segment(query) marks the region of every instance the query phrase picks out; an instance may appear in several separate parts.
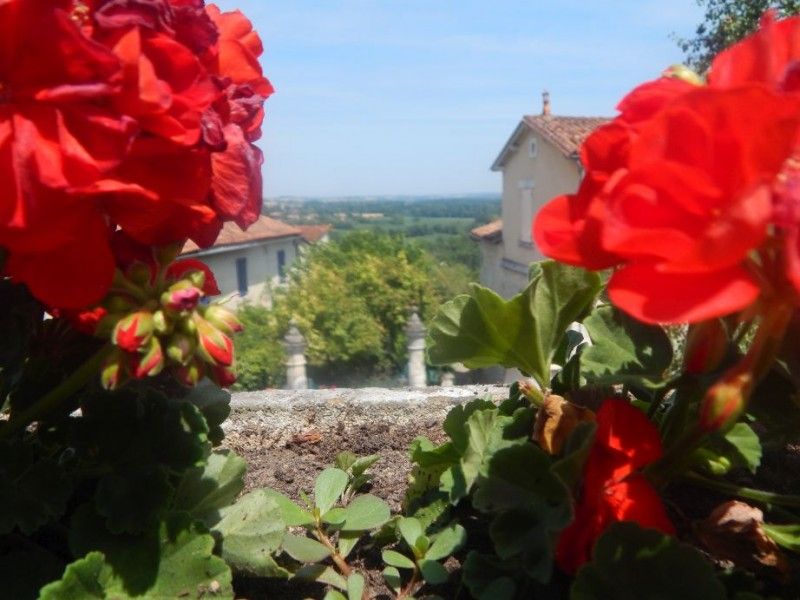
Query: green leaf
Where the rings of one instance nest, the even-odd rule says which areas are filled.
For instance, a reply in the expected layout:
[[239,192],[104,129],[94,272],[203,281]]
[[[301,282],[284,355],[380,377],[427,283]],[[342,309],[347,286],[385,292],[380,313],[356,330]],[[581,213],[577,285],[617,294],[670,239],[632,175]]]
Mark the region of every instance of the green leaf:
[[453,523],[436,534],[433,538],[432,543],[425,554],[425,559],[436,560],[440,560],[453,554],[461,548],[466,541],[466,531],[459,523]]
[[387,584],[393,591],[397,592],[401,589],[402,585],[402,580],[399,572],[397,568],[391,566],[387,566],[382,572],[383,577]]
[[[205,598],[210,590],[218,590],[221,597],[232,598],[231,573],[225,562],[213,554],[214,540],[212,536],[201,532],[192,520],[185,514],[170,515],[158,528],[138,536],[112,534],[103,528],[103,521],[88,503],[79,508],[73,519],[70,534],[70,547],[75,555],[90,555],[70,566],[62,580],[46,587],[41,597],[46,600],[93,597],[81,594],[84,588],[90,592],[101,590],[99,597],[125,599],[139,597],[150,598]],[[71,590],[80,590],[72,596],[66,594]]]
[[562,458],[553,463],[551,467],[552,472],[560,478],[564,484],[570,487],[576,484],[582,475],[584,465],[593,444],[597,424],[589,422],[584,422],[578,424],[570,435],[565,445]]
[[398,529],[403,539],[410,548],[414,547],[419,537],[424,533],[420,522],[414,518],[406,517],[398,519]]
[[0,443],[0,535],[9,533],[18,527],[23,533],[32,533],[45,524],[60,517],[66,509],[66,503],[72,492],[72,483],[65,475],[63,470],[54,460],[37,458],[31,444],[22,442],[13,445]]
[[765,523],[762,526],[766,534],[777,544],[793,552],[800,553],[800,524],[793,524],[783,525],[769,524]]
[[278,566],[272,556],[281,546],[284,537],[285,527],[278,504],[263,490],[255,490],[242,497],[232,506],[221,510],[221,518],[211,531],[221,536],[221,557],[235,570],[249,575],[261,577],[286,578],[290,575],[286,570]]
[[216,450],[210,454],[205,465],[190,470],[185,473],[176,491],[172,505],[175,510],[182,510],[190,513],[192,517],[203,521],[207,526],[211,526],[219,520],[219,510],[230,505],[244,488],[244,480],[247,464],[245,460],[230,450]]
[[362,600],[363,592],[364,594],[365,582],[364,578],[360,573],[354,572],[347,578],[347,588],[348,600]]
[[437,585],[446,582],[449,578],[449,573],[440,563],[433,560],[423,560],[419,562],[419,567],[423,577],[426,582],[432,585]]
[[340,555],[344,558],[346,558],[357,544],[363,534],[359,531],[340,531],[338,539],[338,550]]
[[308,581],[314,581],[323,584],[333,586],[341,590],[346,590],[347,584],[345,578],[329,566],[316,564],[307,564],[299,568],[295,573],[294,577]]
[[168,482],[168,477],[165,469],[153,465],[123,469],[118,469],[100,479],[95,496],[96,511],[105,518],[108,529],[113,533],[139,533],[163,516],[172,488]]
[[736,423],[725,435],[725,440],[735,449],[734,458],[737,463],[747,468],[754,474],[760,465],[762,456],[762,448],[758,435],[754,432],[750,426],[744,423]]
[[[442,428],[452,441],[452,451],[447,444],[437,447],[433,447],[432,443],[425,438],[420,438],[420,445],[418,449],[412,448],[412,460],[424,466],[430,466],[443,462],[456,462],[466,449],[469,443],[469,435],[467,423],[470,417],[475,413],[481,411],[498,411],[497,407],[491,400],[479,398],[471,401],[464,405],[457,405],[448,412],[443,423]],[[423,439],[427,444],[423,443]]]
[[308,511],[303,509],[286,496],[275,490],[270,488],[266,488],[262,491],[276,502],[281,511],[282,519],[287,527],[306,526],[310,526],[315,524],[314,516]]
[[481,478],[473,497],[473,506],[478,510],[496,515],[490,526],[490,533],[497,555],[504,560],[520,555],[527,575],[544,583],[550,579],[553,559],[552,534],[566,526],[572,518],[570,495],[563,483],[550,469],[550,459],[542,450],[530,443],[505,448],[495,453],[482,469]]
[[626,383],[655,387],[662,383],[665,372],[672,362],[672,346],[666,333],[661,327],[642,323],[611,306],[603,306],[594,310],[583,322],[588,331],[592,341],[592,345],[584,349],[581,355],[580,363],[582,376],[593,385],[604,385]]
[[374,464],[380,459],[380,455],[368,455],[370,456],[360,457],[353,463],[352,468],[352,472],[354,477],[358,477],[364,474],[366,470]]
[[336,590],[328,590],[322,600],[350,600],[340,592]]
[[339,527],[344,523],[346,516],[346,512],[345,508],[341,507],[334,507],[328,511],[321,517],[322,521],[326,523],[334,526]]
[[356,496],[344,510],[344,522],[341,529],[363,531],[379,527],[389,520],[391,515],[389,506],[386,502],[375,496],[370,494]]
[[723,600],[727,597],[724,586],[716,577],[713,566],[697,550],[655,530],[643,529],[633,522],[619,522],[611,525],[598,541],[593,554],[594,560],[579,571],[572,587],[570,598],[574,600],[631,600],[635,598],[679,598],[683,600]]
[[209,379],[205,378],[192,388],[184,399],[198,408],[204,417],[209,429],[208,438],[214,445],[218,445],[224,438],[224,432],[221,425],[228,417],[230,413],[230,402],[231,396],[229,392],[219,387]]
[[348,477],[346,473],[340,469],[336,468],[327,468],[320,473],[315,482],[314,495],[315,505],[319,510],[323,514],[330,510],[339,499],[346,487],[348,482]]
[[358,458],[358,456],[352,452],[348,451],[342,451],[335,456],[334,461],[335,466],[345,472],[349,471]]
[[283,550],[293,558],[301,562],[308,563],[315,563],[323,560],[331,555],[331,551],[325,546],[317,541],[307,537],[290,534],[286,534],[283,541]]
[[413,561],[404,555],[391,549],[382,551],[382,561],[388,565],[405,569],[414,569],[415,565]]
[[462,568],[462,580],[472,597],[481,600],[511,600],[515,597],[516,585],[509,571],[514,566],[509,563],[505,563],[493,556],[484,555],[472,550],[467,556]]
[[507,302],[489,289],[472,284],[469,295],[459,296],[442,306],[429,327],[427,349],[430,362],[437,365],[461,362],[472,369],[496,365],[515,367],[535,377],[542,387],[548,384],[551,359],[570,323],[581,318],[590,307],[601,288],[599,275],[547,260],[541,266],[528,288]]

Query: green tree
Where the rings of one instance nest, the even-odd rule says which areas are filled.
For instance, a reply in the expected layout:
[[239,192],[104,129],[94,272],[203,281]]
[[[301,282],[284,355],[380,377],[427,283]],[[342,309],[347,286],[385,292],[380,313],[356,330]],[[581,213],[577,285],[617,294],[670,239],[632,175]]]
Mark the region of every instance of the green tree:
[[703,21],[697,26],[694,37],[689,39],[677,38],[678,46],[687,54],[687,63],[699,73],[706,71],[715,55],[752,32],[757,28],[761,16],[767,9],[774,9],[781,17],[800,13],[800,0],[696,0],[698,5],[705,9]]
[[286,285],[274,291],[273,309],[247,306],[240,313],[247,332],[236,341],[242,390],[282,385],[283,380],[282,351],[280,340],[287,330],[290,319],[295,319],[308,344],[306,352],[311,377],[320,384],[347,385],[359,380],[389,375],[402,369],[406,359],[406,337],[404,331],[411,306],[416,306],[423,321],[431,318],[442,301],[466,288],[466,269],[450,269],[434,262],[428,253],[400,235],[361,230],[348,233],[338,240],[312,247],[289,275]]

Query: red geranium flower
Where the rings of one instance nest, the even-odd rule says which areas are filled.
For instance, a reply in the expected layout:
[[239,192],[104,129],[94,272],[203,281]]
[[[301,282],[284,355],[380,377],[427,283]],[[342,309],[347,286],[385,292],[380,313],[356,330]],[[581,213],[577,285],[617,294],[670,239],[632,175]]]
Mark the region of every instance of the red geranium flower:
[[788,279],[800,290],[800,179],[796,144],[800,130],[800,95],[794,91],[800,83],[800,18],[774,23],[768,15],[760,31],[719,56],[713,63],[708,88],[667,78],[639,86],[619,104],[620,116],[588,138],[581,153],[587,173],[577,194],[556,198],[539,212],[533,227],[534,239],[545,254],[568,263],[594,269],[617,267],[608,287],[612,302],[643,322],[697,322],[742,310],[756,300],[761,290],[748,262],[777,227],[782,230]]
[[556,551],[556,562],[562,570],[572,575],[591,558],[591,551],[597,539],[611,523],[619,521],[633,521],[644,527],[657,529],[673,536],[674,528],[656,491],[639,471],[662,456],[662,447],[658,431],[642,412],[623,400],[609,399],[604,402],[597,414],[597,427],[595,439],[585,466],[582,488],[574,520],[560,535]]

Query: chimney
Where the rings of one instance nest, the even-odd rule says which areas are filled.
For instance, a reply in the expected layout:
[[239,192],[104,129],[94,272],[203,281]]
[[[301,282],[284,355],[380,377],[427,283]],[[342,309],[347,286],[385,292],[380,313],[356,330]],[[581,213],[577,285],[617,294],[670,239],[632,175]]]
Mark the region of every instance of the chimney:
[[542,108],[542,116],[551,116],[550,93],[545,89],[542,94],[542,101],[543,99]]

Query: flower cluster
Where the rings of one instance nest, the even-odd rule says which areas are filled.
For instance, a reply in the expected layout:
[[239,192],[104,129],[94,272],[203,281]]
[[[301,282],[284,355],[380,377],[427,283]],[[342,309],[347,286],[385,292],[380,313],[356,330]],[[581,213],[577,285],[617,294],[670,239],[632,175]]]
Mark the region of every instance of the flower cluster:
[[573,576],[579,567],[590,560],[592,549],[596,541],[611,523],[619,521],[634,521],[643,526],[674,535],[675,531],[656,490],[639,470],[662,457],[662,447],[659,432],[643,413],[624,400],[607,399],[596,414],[597,426],[595,438],[583,471],[583,484],[574,520],[560,535],[556,552],[556,559],[561,569]]
[[201,304],[202,297],[220,293],[212,273],[204,263],[193,259],[174,260],[179,246],[155,248],[141,246],[119,231],[111,239],[116,262],[120,265],[110,292],[99,305],[89,310],[69,311],[64,314],[78,330],[111,341],[112,348],[101,368],[101,382],[106,389],[115,389],[131,377],[137,379],[157,375],[167,368],[183,385],[192,386],[207,375],[223,387],[235,382],[233,344],[229,336],[241,330],[241,325],[234,314],[221,306]]
[[616,268],[609,284],[609,297],[619,307],[645,322],[697,322],[742,310],[777,289],[800,293],[800,156],[797,146],[800,120],[800,17],[777,22],[769,12],[756,33],[718,56],[712,64],[706,83],[685,69],[670,69],[660,79],[638,86],[619,103],[619,116],[589,136],[580,152],[586,174],[577,193],[555,198],[539,212],[533,226],[534,239],[545,254],[567,263],[593,269]]
[[45,305],[68,309],[83,308],[99,301],[111,287],[116,267],[110,240],[117,229],[143,245],[165,245],[191,239],[203,247],[214,242],[224,220],[233,220],[244,228],[258,218],[261,202],[261,151],[252,143],[259,137],[265,99],[273,91],[257,62],[263,47],[249,21],[239,12],[222,13],[202,0],[5,0],[0,7],[0,175],[5,190],[0,201],[0,248],[5,249],[4,274],[26,285]]

